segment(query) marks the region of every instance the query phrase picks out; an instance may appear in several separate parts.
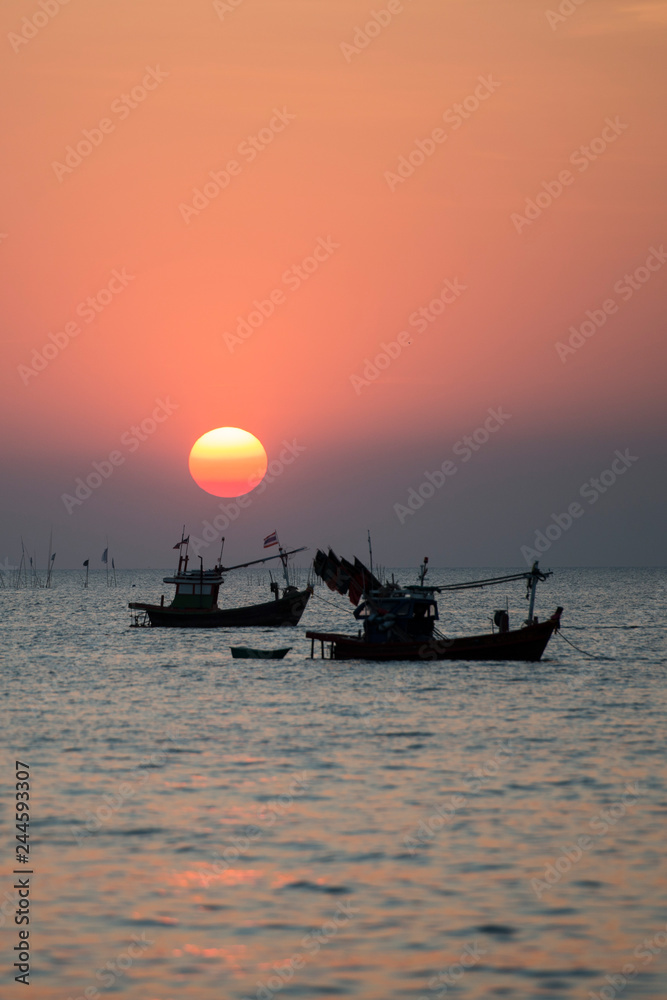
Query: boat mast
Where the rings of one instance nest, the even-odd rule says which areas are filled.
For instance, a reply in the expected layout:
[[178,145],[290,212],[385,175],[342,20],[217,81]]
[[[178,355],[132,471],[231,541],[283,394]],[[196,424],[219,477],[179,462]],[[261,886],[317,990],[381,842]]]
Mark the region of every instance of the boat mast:
[[185,525],[183,525],[181,539],[178,545],[179,555],[179,559],[177,571],[178,576],[181,572],[183,555],[182,554],[182,548],[185,536],[184,537]]
[[[185,525],[183,525],[182,532],[182,536],[180,542],[173,548],[178,548],[179,552],[179,558],[178,567],[176,575],[179,575],[187,570],[188,558],[189,535],[186,539],[184,532],[185,532]],[[183,555],[183,547],[185,544],[185,555]]]
[[[285,580],[285,584],[288,589],[290,586],[290,582],[288,568],[288,555],[282,547],[278,540],[279,553],[279,557],[283,568],[283,572]],[[276,533],[276,539],[278,539],[277,532]]]
[[538,561],[535,561],[532,567],[528,585],[529,609],[527,624],[532,626],[534,617],[534,609],[537,583],[541,575],[538,566]]

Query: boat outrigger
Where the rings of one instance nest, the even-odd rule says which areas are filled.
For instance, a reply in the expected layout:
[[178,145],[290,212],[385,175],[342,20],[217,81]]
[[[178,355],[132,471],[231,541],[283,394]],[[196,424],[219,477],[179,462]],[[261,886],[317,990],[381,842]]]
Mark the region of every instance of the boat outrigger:
[[[314,590],[310,585],[301,591],[290,583],[288,568],[288,556],[305,550],[305,546],[288,552],[279,547],[279,554],[228,567],[222,566],[222,549],[219,562],[213,569],[204,570],[201,556],[199,569],[188,570],[188,538],[183,537],[176,547],[180,550],[178,568],[175,575],[163,578],[163,582],[175,585],[176,592],[171,604],[165,605],[163,596],[159,605],[131,601],[129,608],[139,613],[133,616],[132,626],[199,628],[229,628],[297,626]],[[277,558],[281,560],[285,581],[283,589],[273,579],[270,586],[275,600],[239,608],[218,608],[218,591],[224,580],[223,573],[233,570],[264,563]]]
[[[355,607],[354,616],[364,628],[356,635],[307,631],[313,658],[316,640],[320,642],[321,656],[339,660],[356,659],[381,661],[394,660],[508,660],[535,661],[540,659],[554,631],[559,629],[562,606],[548,620],[540,622],[534,613],[537,582],[546,580],[552,573],[540,571],[537,561],[528,572],[437,587],[424,584],[428,559],[423,560],[419,585],[403,586],[393,582],[383,585],[356,559],[354,565],[337,557],[330,549],[328,555],[318,550],[314,565],[315,571],[331,589],[348,596]],[[485,587],[516,580],[527,580],[528,617],[519,629],[510,630],[508,611],[494,611],[491,633],[454,638],[444,635],[436,626],[439,617],[436,593]]]

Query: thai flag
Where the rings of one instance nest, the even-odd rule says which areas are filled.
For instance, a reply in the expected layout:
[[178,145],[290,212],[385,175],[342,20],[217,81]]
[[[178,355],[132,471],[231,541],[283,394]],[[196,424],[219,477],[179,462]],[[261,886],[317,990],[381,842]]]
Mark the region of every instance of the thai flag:
[[264,538],[264,548],[265,548],[280,544],[278,542],[277,532],[275,531]]

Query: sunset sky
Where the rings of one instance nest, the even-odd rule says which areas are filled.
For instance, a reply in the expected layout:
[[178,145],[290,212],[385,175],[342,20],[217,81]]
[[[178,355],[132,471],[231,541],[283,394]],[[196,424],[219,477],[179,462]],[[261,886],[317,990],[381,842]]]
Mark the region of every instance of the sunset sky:
[[[200,490],[188,473],[188,455],[195,440],[215,427],[239,427],[259,437],[274,473],[226,530],[229,559],[259,557],[263,537],[277,528],[282,542],[364,555],[367,527],[382,564],[415,567],[426,553],[434,566],[521,566],[526,548],[575,502],[582,510],[543,555],[543,565],[664,565],[665,289],[667,250],[664,111],[667,4],[658,0],[584,0],[580,5],[534,0],[239,0],[230,2],[5,0],[2,9],[2,130],[6,143],[0,214],[3,333],[3,485],[0,566],[19,562],[21,535],[43,562],[51,525],[60,567],[77,567],[110,539],[119,567],[168,566],[183,523],[197,537],[225,502]],[[96,468],[102,481],[79,503],[64,501]]]

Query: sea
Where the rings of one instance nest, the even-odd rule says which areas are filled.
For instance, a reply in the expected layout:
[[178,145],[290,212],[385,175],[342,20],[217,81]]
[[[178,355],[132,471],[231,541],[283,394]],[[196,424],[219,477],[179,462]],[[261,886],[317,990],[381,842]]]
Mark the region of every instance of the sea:
[[[200,631],[132,627],[128,601],[170,599],[163,571],[118,571],[114,588],[102,573],[55,572],[51,589],[1,589],[1,911],[0,996],[58,1000],[122,997],[126,1000],[326,1000],[339,997],[366,1000],[662,999],[667,995],[667,572],[659,569],[559,569],[538,588],[536,611],[542,620],[563,605],[562,632],[552,638],[541,663],[435,662],[370,664],[310,658],[309,629],[357,631],[348,600],[318,585],[298,628]],[[507,607],[514,628],[528,612],[523,583],[441,596],[439,626],[448,636],[488,632],[493,611]],[[268,573],[241,571],[226,578],[220,604],[231,607],[270,599]],[[445,584],[513,571],[498,569],[431,569],[430,582]],[[284,660],[233,660],[231,645],[292,648]],[[395,570],[397,580],[416,583],[416,570]],[[14,811],[30,825],[17,831]]]

